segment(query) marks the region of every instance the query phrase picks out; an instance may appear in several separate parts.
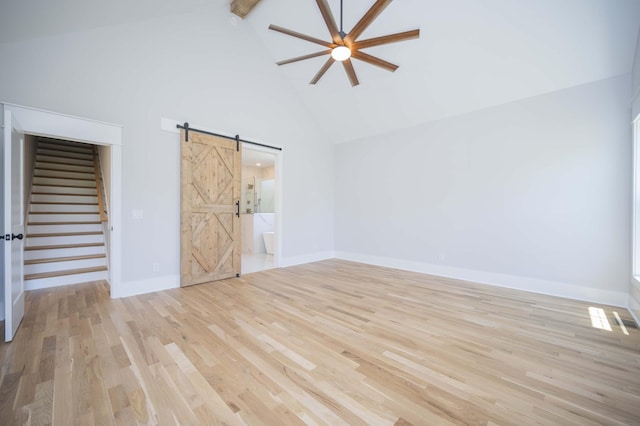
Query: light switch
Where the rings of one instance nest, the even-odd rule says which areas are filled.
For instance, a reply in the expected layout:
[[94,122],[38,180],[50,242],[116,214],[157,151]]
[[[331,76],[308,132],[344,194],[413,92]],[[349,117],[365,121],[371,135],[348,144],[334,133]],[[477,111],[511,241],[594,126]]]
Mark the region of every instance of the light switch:
[[132,218],[138,220],[144,219],[143,218],[143,210],[139,209],[133,209],[132,212]]

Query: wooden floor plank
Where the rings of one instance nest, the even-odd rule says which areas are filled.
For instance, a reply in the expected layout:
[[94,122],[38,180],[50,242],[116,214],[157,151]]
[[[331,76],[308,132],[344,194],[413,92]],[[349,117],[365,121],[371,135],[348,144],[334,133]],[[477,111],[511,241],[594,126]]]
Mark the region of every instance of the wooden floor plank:
[[[623,309],[336,260],[267,271],[213,283],[114,300],[110,299],[108,284],[100,282],[27,292],[25,317],[13,343],[0,345],[0,418],[3,424],[202,424],[253,425],[338,424],[389,425],[460,424],[545,424],[549,425],[640,424],[640,331],[630,327],[628,336],[612,321],[614,311],[627,320],[630,314]],[[611,331],[594,328],[588,312],[591,307],[603,308],[612,325]]]

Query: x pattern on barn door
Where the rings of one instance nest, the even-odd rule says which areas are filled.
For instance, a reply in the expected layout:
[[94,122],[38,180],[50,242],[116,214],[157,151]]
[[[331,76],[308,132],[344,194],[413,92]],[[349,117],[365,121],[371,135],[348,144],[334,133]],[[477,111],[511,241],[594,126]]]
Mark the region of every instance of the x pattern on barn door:
[[213,281],[236,276],[240,271],[240,223],[237,204],[240,197],[241,152],[237,150],[237,142],[210,135],[190,132],[188,141],[184,140],[186,132],[182,131],[182,186],[181,285],[184,286]]

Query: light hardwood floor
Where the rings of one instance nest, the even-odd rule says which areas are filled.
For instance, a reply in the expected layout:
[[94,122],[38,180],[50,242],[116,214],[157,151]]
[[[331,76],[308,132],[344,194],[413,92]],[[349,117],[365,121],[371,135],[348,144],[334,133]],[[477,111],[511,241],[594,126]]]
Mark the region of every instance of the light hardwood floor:
[[[640,424],[640,331],[630,328],[628,337],[612,322],[612,332],[592,327],[588,309],[592,304],[334,260],[289,268],[266,271],[216,283],[115,300],[109,299],[108,286],[102,282],[29,292],[27,296],[27,312],[14,343],[0,345],[0,424],[225,424],[272,425],[327,424],[331,425],[542,424],[558,425]],[[614,309],[624,318],[629,316],[625,310],[603,306],[611,322]]]

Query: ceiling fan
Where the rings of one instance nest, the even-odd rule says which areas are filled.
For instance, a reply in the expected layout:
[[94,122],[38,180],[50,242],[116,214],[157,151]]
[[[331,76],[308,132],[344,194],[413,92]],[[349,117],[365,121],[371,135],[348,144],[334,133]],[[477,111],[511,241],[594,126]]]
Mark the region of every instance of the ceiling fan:
[[316,74],[309,84],[316,84],[332,65],[336,61],[341,61],[352,86],[357,86],[359,82],[350,58],[354,58],[393,72],[399,67],[396,65],[361,51],[361,49],[412,39],[419,37],[419,29],[358,41],[357,39],[385,8],[390,4],[393,0],[377,0],[348,34],[344,32],[342,26],[342,0],[340,4],[340,28],[339,30],[332,13],[326,0],[315,0],[333,40],[329,42],[272,24],[269,29],[294,37],[324,46],[328,49],[313,53],[277,62],[277,65],[283,65],[325,55],[331,55],[327,61]]

